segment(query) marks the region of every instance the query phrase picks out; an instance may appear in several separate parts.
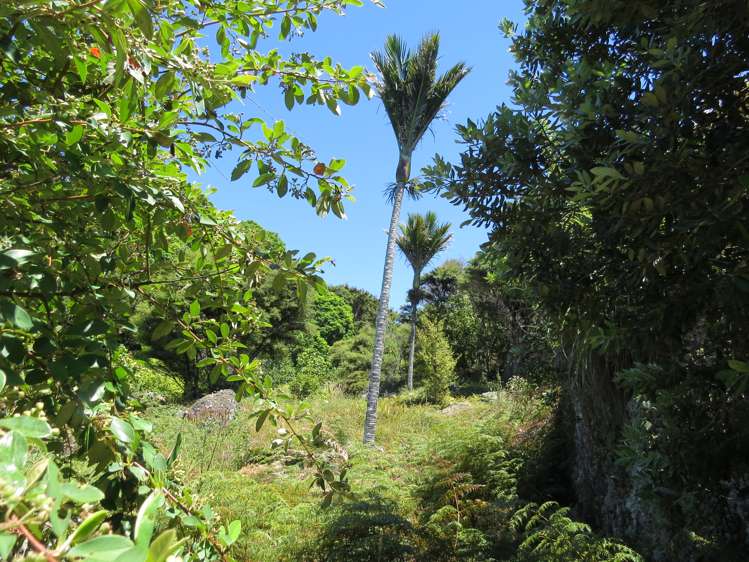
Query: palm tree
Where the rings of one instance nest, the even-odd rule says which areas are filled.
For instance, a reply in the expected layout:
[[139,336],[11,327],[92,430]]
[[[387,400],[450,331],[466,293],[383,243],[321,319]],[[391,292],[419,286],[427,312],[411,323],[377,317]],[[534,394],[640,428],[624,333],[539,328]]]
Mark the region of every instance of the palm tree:
[[391,34],[386,40],[384,51],[372,53],[372,60],[380,75],[376,88],[393,128],[399,149],[399,158],[396,170],[396,181],[390,193],[393,205],[387,243],[383,277],[375,328],[375,340],[367,396],[367,406],[364,431],[364,443],[373,443],[375,436],[380,380],[394,259],[396,233],[404,191],[409,187],[411,160],[414,150],[434,119],[443,107],[447,97],[470,70],[465,64],[459,63],[440,76],[436,76],[439,42],[439,34],[431,34],[422,39],[415,53],[410,52],[401,38]]
[[409,391],[413,389],[413,374],[418,306],[421,300],[421,274],[423,270],[435,256],[446,248],[452,237],[449,231],[451,225],[447,223],[439,224],[435,213],[430,211],[426,215],[410,214],[406,225],[400,225],[401,232],[396,241],[399,248],[413,269],[413,282],[409,297],[411,312],[411,328],[409,346],[409,357],[407,382]]

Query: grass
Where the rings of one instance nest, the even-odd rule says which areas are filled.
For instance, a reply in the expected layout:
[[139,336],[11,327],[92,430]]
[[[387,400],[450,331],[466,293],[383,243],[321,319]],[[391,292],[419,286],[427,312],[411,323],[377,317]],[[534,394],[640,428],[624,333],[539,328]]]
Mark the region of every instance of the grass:
[[[145,415],[154,425],[154,441],[165,451],[170,450],[179,432],[183,436],[177,466],[191,486],[226,520],[242,520],[243,533],[232,554],[239,560],[269,561],[284,560],[317,560],[320,540],[336,525],[352,525],[362,513],[341,515],[346,509],[342,504],[327,510],[320,507],[321,494],[310,486],[309,474],[298,464],[286,464],[269,445],[276,435],[273,427],[268,424],[257,433],[250,403],[242,403],[234,420],[224,427],[190,422],[180,416],[180,405],[152,406]],[[464,397],[459,400],[462,406],[454,412],[446,413],[436,406],[410,403],[407,397],[383,397],[379,403],[377,442],[375,448],[361,444],[365,404],[363,399],[344,395],[334,388],[327,388],[309,403],[313,419],[323,422],[323,431],[347,449],[350,458],[349,482],[368,517],[377,517],[385,525],[417,526],[423,517],[421,491],[424,485],[426,459],[435,464],[441,444],[455,441],[457,435],[470,436],[479,425],[489,420],[509,436],[518,432],[518,426],[538,405],[506,394],[500,396],[501,409],[476,397]],[[332,554],[323,559],[335,559]]]

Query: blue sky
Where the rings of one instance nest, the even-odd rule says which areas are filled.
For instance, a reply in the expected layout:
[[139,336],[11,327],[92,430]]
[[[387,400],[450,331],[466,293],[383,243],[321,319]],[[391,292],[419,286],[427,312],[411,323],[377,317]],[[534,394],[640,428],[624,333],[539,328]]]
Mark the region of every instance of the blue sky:
[[[283,119],[286,127],[315,149],[323,162],[333,157],[346,159],[344,174],[355,187],[356,202],[346,204],[347,221],[331,215],[321,219],[307,203],[289,198],[280,199],[263,188],[253,189],[249,175],[236,182],[228,181],[235,159],[229,155],[213,162],[209,170],[197,180],[204,184],[215,186],[218,190],[211,198],[219,208],[234,210],[237,218],[253,220],[280,235],[289,248],[333,258],[335,265],[327,265],[324,276],[329,284],[345,283],[379,294],[388,226],[391,210],[383,194],[385,186],[393,182],[398,150],[391,129],[379,100],[363,101],[353,107],[342,105],[343,114],[338,118],[323,107],[296,107],[290,112],[284,107],[281,90],[274,85],[263,88],[248,96],[242,111],[268,120]],[[523,22],[522,0],[478,0],[455,2],[451,0],[386,0],[386,9],[367,4],[364,8],[351,8],[343,18],[332,14],[320,17],[318,30],[280,46],[269,40],[259,45],[259,49],[280,48],[282,52],[307,51],[321,57],[330,56],[347,67],[361,64],[372,70],[369,53],[381,47],[387,34],[398,33],[413,47],[426,32],[440,31],[442,69],[462,59],[474,69],[451,95],[443,120],[437,121],[416,150],[413,165],[414,174],[430,161],[436,152],[452,160],[461,152],[453,128],[468,118],[481,119],[502,102],[509,102],[510,91],[505,82],[513,60],[507,49],[509,45],[498,30],[498,24],[505,17],[517,22]],[[434,210],[441,220],[452,222],[454,235],[452,245],[434,261],[434,265],[451,258],[469,260],[486,238],[486,231],[471,227],[457,228],[467,217],[460,209],[439,198],[428,196],[419,200],[405,202],[401,218],[403,223],[409,212]],[[390,305],[395,308],[403,304],[411,281],[411,270],[402,257],[397,257]]]

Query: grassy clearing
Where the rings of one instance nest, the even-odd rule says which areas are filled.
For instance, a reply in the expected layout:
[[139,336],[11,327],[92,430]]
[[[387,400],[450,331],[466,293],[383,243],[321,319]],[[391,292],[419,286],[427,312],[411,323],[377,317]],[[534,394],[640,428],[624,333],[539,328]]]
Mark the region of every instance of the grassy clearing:
[[[524,427],[541,418],[550,411],[538,401],[509,390],[501,392],[497,402],[488,403],[476,397],[462,398],[447,411],[427,404],[410,404],[402,397],[386,397],[380,401],[377,448],[365,447],[360,443],[365,405],[364,399],[348,397],[333,388],[308,403],[314,419],[323,421],[324,431],[348,451],[351,466],[348,475],[356,500],[326,510],[319,507],[320,493],[311,488],[307,472],[300,463],[293,463],[269,448],[276,431],[269,424],[256,433],[251,404],[242,404],[236,419],[225,427],[191,422],[179,417],[179,406],[154,406],[146,414],[154,424],[154,438],[166,452],[181,432],[183,441],[178,464],[194,490],[204,496],[223,518],[242,520],[243,536],[232,552],[239,560],[336,560],[336,549],[352,547],[337,535],[342,532],[347,539],[364,529],[380,529],[379,560],[406,559],[420,547],[413,531],[425,522],[425,486],[449,463],[446,459],[479,435],[481,427],[490,425],[500,444],[512,441]],[[372,537],[355,537],[364,550],[357,559],[369,559]]]

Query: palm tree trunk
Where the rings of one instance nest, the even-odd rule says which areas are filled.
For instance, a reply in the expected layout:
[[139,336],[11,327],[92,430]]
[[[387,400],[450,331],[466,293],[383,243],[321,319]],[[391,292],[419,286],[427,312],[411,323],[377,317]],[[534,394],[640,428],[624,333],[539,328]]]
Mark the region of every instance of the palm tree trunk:
[[414,271],[414,277],[412,289],[411,310],[411,327],[409,345],[409,358],[407,380],[407,386],[409,391],[413,390],[413,382],[414,362],[416,338],[417,320],[419,297],[417,293],[420,289],[420,271]]
[[364,428],[364,434],[363,443],[369,444],[374,442],[376,429],[377,413],[382,363],[384,352],[385,334],[388,318],[390,293],[392,280],[397,230],[400,218],[400,213],[406,182],[410,174],[410,157],[401,156],[396,173],[396,187],[393,199],[393,207],[387,243],[384,270],[375,327],[375,338],[372,363],[367,394],[367,405]]

